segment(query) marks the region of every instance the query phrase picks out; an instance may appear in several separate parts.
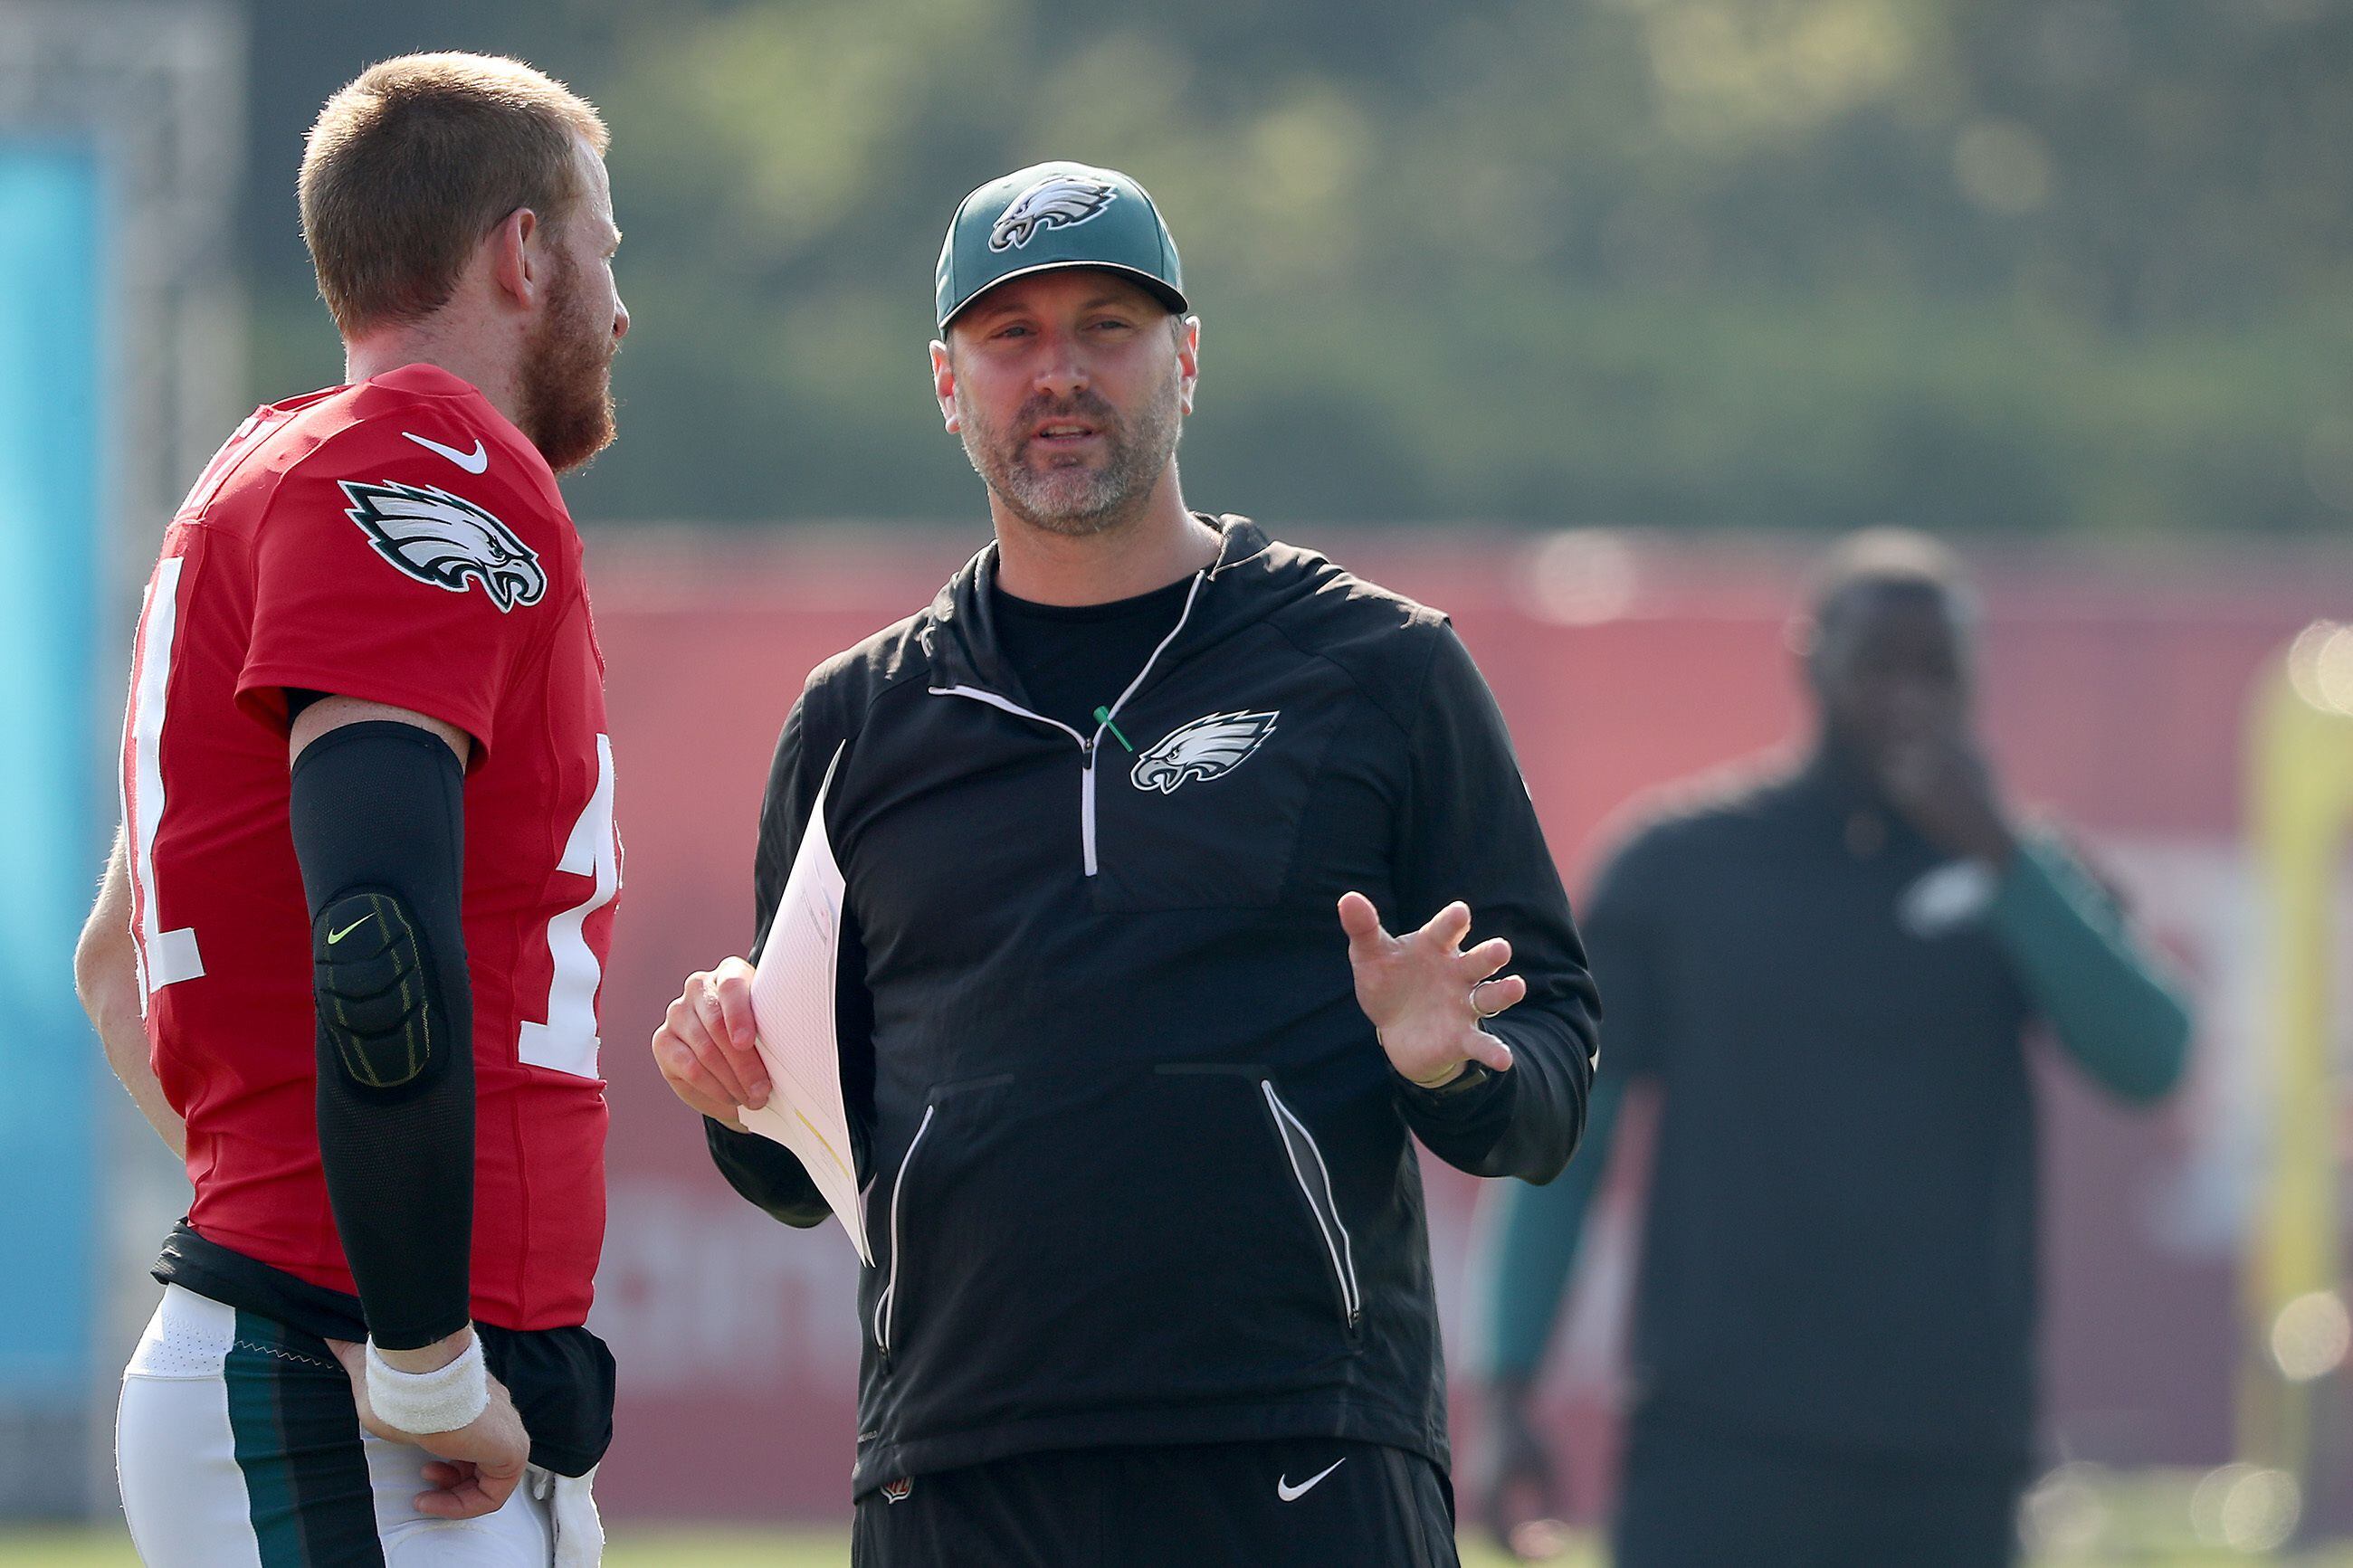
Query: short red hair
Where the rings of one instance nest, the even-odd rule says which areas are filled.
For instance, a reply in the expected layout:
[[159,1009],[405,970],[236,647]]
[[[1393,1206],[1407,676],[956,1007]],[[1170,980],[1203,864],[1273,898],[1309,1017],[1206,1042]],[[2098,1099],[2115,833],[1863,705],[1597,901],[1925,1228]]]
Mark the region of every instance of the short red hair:
[[308,138],[299,184],[301,222],[323,300],[345,336],[420,318],[448,302],[467,260],[485,234],[518,208],[530,208],[549,223],[560,223],[581,195],[575,147],[584,141],[601,156],[609,142],[607,130],[593,105],[528,64],[504,58],[449,52],[404,56],[375,64],[328,100]]

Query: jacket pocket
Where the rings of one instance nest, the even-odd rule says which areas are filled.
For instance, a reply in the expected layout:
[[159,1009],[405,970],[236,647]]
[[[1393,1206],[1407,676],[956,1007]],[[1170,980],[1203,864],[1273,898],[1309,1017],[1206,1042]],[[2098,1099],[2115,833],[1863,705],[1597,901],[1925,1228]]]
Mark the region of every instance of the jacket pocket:
[[1313,1133],[1282,1100],[1270,1079],[1258,1083],[1292,1174],[1324,1247],[1335,1283],[1342,1321],[1353,1334],[1361,1316],[1361,1297],[1351,1239],[1335,1195],[1327,1165]]
[[902,1220],[908,1180],[940,1108],[936,1101],[927,1105],[916,1131],[901,1160],[892,1185],[888,1212],[888,1270],[872,1313],[871,1336],[878,1351],[887,1359],[891,1352],[902,1263]]
[[1107,1409],[1316,1397],[1334,1389],[1362,1346],[1351,1321],[1356,1292],[1348,1242],[1330,1194],[1345,1183],[1320,1169],[1334,1152],[1298,1150],[1310,1185],[1303,1194],[1285,1135],[1275,1131],[1260,1065],[1158,1063],[1145,1068],[1061,1069],[933,1089],[885,1156],[874,1202],[878,1253],[861,1304],[871,1367],[860,1429],[964,1427]]

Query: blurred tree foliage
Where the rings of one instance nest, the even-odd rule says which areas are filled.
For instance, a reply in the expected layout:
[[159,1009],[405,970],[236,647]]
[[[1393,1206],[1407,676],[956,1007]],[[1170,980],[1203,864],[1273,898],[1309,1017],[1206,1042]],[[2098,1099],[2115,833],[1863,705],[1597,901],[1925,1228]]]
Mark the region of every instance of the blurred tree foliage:
[[468,47],[522,54],[595,96],[612,122],[623,287],[638,324],[620,367],[624,441],[572,488],[585,517],[649,520],[972,516],[977,488],[932,410],[923,354],[939,230],[965,190],[1015,165],[1058,155],[1123,166],[1150,186],[1176,229],[1204,324],[1204,390],[1184,458],[1193,503],[1268,518],[1842,527],[1877,521],[2039,532],[2335,529],[2353,506],[2353,11],[2319,0],[778,0],[759,4],[417,0],[399,8],[259,0],[254,13],[251,215],[258,377],[267,396],[335,379],[339,363],[294,232],[290,190],[301,135],[320,100],[367,59],[415,47]]

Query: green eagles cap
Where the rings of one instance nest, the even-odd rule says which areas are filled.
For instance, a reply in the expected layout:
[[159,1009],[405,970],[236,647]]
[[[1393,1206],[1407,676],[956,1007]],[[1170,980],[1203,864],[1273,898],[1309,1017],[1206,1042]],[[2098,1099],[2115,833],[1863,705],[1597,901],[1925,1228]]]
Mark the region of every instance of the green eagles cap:
[[1008,279],[1061,268],[1098,268],[1128,275],[1179,313],[1187,310],[1176,246],[1148,194],[1133,179],[1118,172],[1073,163],[1056,162],[1033,165],[978,187],[960,203],[943,244],[935,276],[937,325],[944,331],[954,317],[981,293]]

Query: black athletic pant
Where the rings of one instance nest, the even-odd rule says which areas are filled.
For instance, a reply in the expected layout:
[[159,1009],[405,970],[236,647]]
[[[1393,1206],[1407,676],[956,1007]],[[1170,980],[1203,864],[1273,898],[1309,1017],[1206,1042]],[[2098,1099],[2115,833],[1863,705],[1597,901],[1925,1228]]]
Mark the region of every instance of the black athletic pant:
[[2017,1559],[2016,1510],[2024,1474],[2021,1466],[1831,1453],[1728,1431],[1702,1415],[1653,1407],[1636,1413],[1630,1427],[1613,1545],[1615,1568],[2006,1568]]
[[856,1502],[852,1568],[1457,1568],[1451,1486],[1437,1467],[1423,1457],[1362,1442],[1304,1438],[1250,1443],[1107,1448],[1033,1454],[911,1479],[900,1501],[889,1500],[896,1486],[867,1493]]

